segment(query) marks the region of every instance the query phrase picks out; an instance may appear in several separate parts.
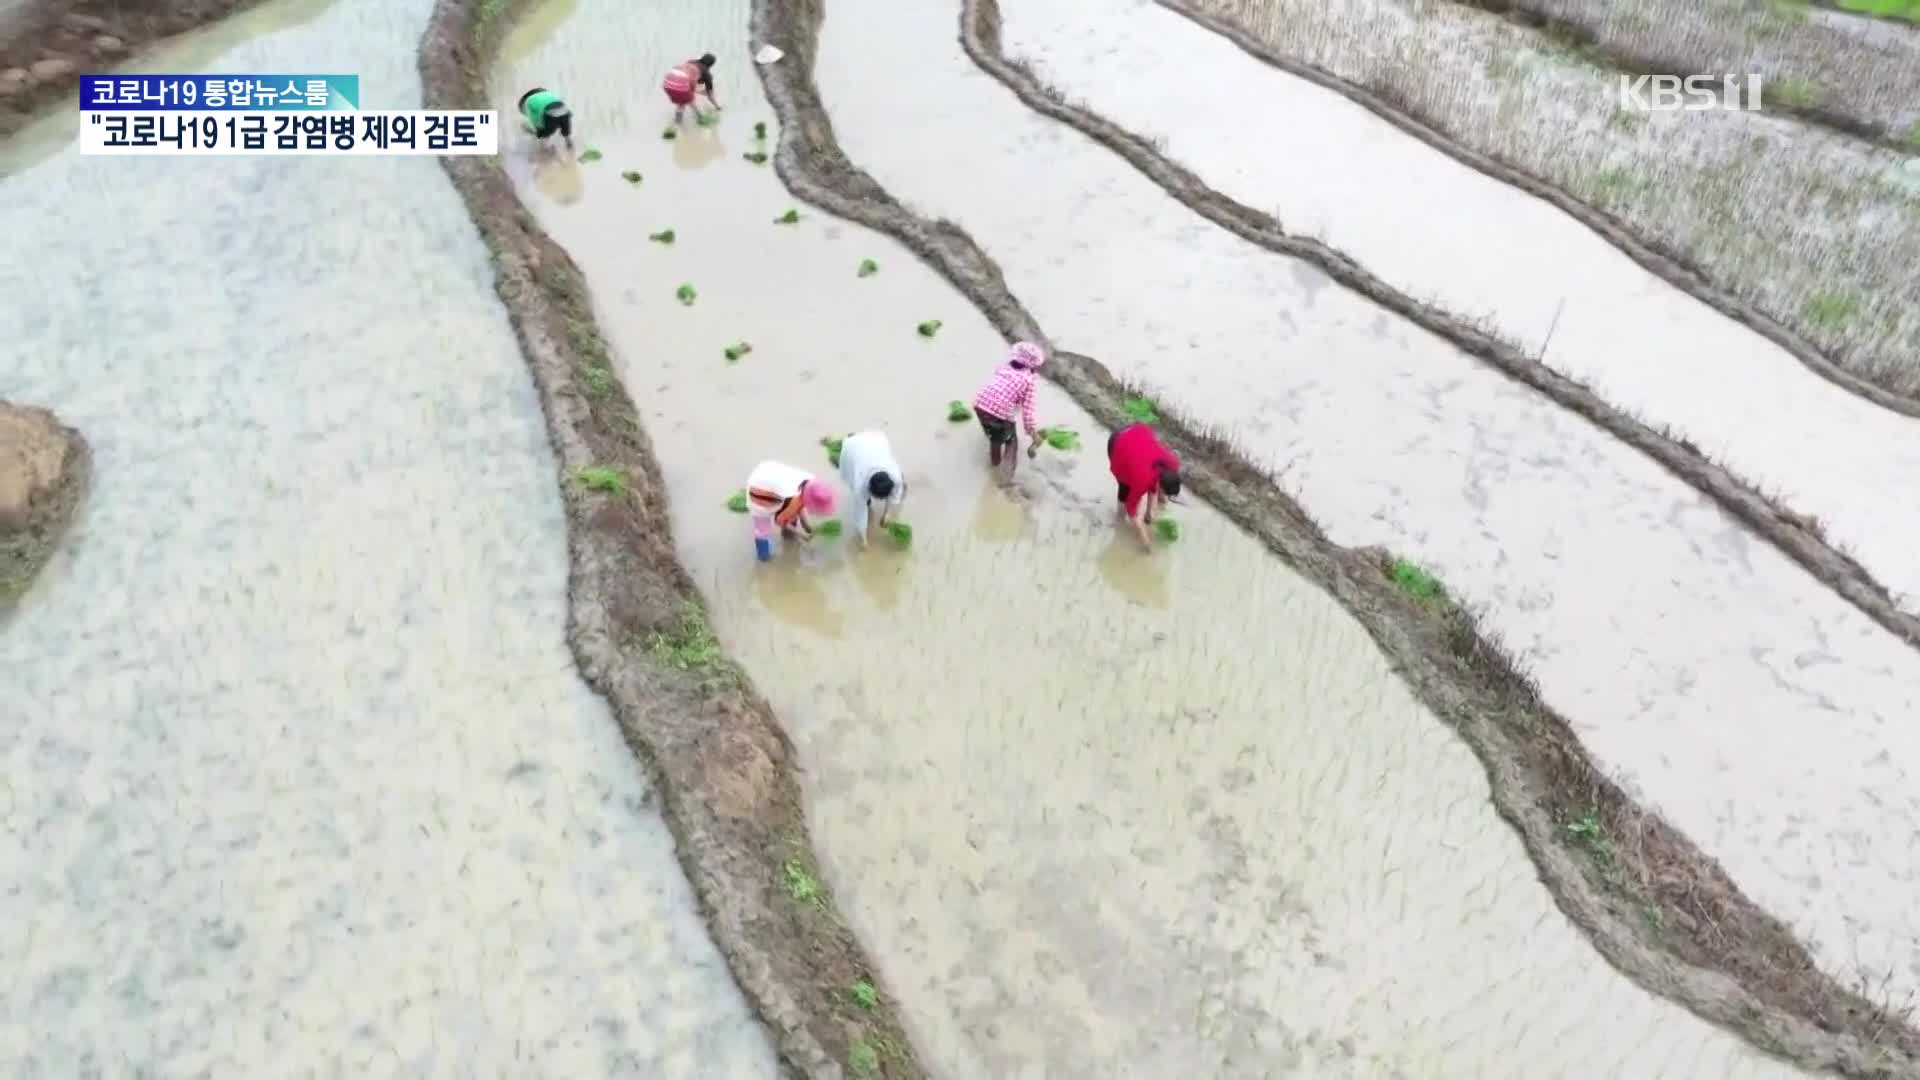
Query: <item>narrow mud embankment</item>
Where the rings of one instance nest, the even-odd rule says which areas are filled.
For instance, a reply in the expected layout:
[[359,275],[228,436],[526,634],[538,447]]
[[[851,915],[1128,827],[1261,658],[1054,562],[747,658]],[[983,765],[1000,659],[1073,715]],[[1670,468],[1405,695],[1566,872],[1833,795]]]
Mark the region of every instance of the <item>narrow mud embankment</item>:
[[[786,1067],[808,1077],[838,1078],[856,1040],[891,1046],[889,1076],[922,1074],[890,1005],[863,1009],[846,988],[880,978],[826,898],[796,887],[816,872],[789,744],[763,698],[714,643],[698,590],[674,552],[665,487],[646,432],[595,323],[585,280],[576,266],[523,209],[498,159],[441,159],[492,253],[496,284],[535,380],[563,478],[571,560],[569,641],[582,672],[612,706],[634,751],[657,772],[681,864],[692,883],[713,936],[755,1009],[772,1030]],[[488,67],[503,35],[528,5],[518,0],[439,0],[418,54],[428,108],[486,108]],[[588,468],[611,470],[623,478],[615,491],[590,492],[576,478]]]
[[[1785,926],[1750,903],[1713,861],[1665,823],[1645,813],[1596,770],[1564,720],[1541,703],[1533,687],[1455,604],[1423,607],[1394,589],[1383,572],[1382,552],[1339,548],[1256,466],[1225,441],[1189,423],[1168,418],[1166,436],[1190,459],[1195,490],[1349,607],[1427,705],[1455,727],[1486,765],[1497,807],[1519,831],[1564,911],[1588,932],[1613,963],[1641,983],[1793,1060],[1858,1076],[1896,1075],[1915,1066],[1920,1038],[1821,973]],[[920,254],[980,306],[1008,338],[1043,336],[1031,317],[1011,295],[997,267],[956,225],[917,218],[841,154],[812,78],[822,8],[818,3],[776,4],[762,0],[755,5],[755,37],[785,49],[788,60],[761,70],[769,98],[783,120],[777,165],[791,190],[825,210],[892,235]],[[1125,387],[1098,362],[1065,353],[1050,369],[1057,383],[1103,424],[1122,424]]]
[[1417,300],[1385,282],[1345,253],[1317,240],[1291,235],[1276,218],[1221,194],[1187,168],[1167,158],[1147,140],[1063,98],[1018,61],[1007,59],[1001,47],[999,9],[996,0],[979,0],[966,6],[969,31],[961,39],[975,61],[1036,111],[1067,124],[1115,152],[1201,216],[1261,248],[1313,263],[1339,284],[1431,332],[1632,446],[1714,501],[1858,609],[1915,649],[1920,651],[1920,618],[1900,605],[1889,588],[1856,559],[1829,541],[1819,520],[1780,503],[1705,454],[1690,440],[1650,427],[1583,384],[1551,368],[1475,320],[1468,320]]

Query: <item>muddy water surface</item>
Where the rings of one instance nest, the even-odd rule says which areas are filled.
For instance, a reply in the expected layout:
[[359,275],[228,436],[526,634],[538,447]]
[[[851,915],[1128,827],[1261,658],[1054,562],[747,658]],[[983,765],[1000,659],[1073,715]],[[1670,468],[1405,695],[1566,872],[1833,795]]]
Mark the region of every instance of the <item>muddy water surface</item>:
[[967,59],[955,37],[956,5],[834,0],[821,42],[820,89],[847,154],[909,205],[964,226],[1004,268],[1012,288],[1063,346],[1087,352],[1236,435],[1254,456],[1279,467],[1340,543],[1382,544],[1430,563],[1538,673],[1547,698],[1571,718],[1599,759],[1722,862],[1738,883],[1811,940],[1830,970],[1881,985],[1890,966],[1895,997],[1920,984],[1920,754],[1920,658],[1648,460],[1445,345],[1337,288],[1309,266],[1260,251],[1195,216],[1103,147],[1032,113]]
[[[0,1072],[16,1077],[258,1075],[754,1077],[773,1073],[771,1049],[705,934],[647,787],[606,709],[575,673],[565,641],[566,538],[541,413],[490,280],[484,249],[438,164],[429,159],[98,159],[66,150],[0,185],[0,235],[33,259],[0,259],[0,294],[10,298],[0,395],[51,406],[93,442],[98,480],[73,534],[0,635],[0,894],[7,898],[0,924]],[[301,28],[205,56],[212,71],[356,71],[370,107],[418,108],[415,47],[431,6],[424,0],[342,0]]]
[[1597,234],[1557,209],[1451,159],[1338,95],[1260,63],[1227,40],[1148,0],[1003,0],[1006,50],[1035,64],[1041,77],[1127,129],[1163,140],[1167,152],[1219,190],[1345,252],[1396,286],[1459,314],[1493,316],[1499,329],[1532,347],[1550,339],[1546,362],[1652,422],[1671,425],[1742,474],[1820,518],[1829,537],[1845,545],[1914,609],[1920,608],[1920,560],[1913,559],[1911,538],[1920,534],[1920,488],[1905,479],[1920,474],[1920,420],[1889,412],[1824,380],[1777,346],[1648,273]]
[[[930,271],[878,236],[805,210],[798,226],[771,224],[793,202],[769,168],[742,162],[754,122],[773,120],[749,76],[722,77],[723,123],[666,143],[656,71],[691,51],[713,48],[725,73],[745,66],[744,3],[664,5],[637,19],[612,0],[584,0],[548,37],[522,39],[495,92],[506,105],[533,83],[570,86],[591,165],[551,155],[512,163],[525,200],[583,267],[667,474],[679,547],[710,596],[719,633],[774,703],[802,752],[811,823],[830,884],[902,1001],[915,1035],[942,1076],[1272,1076],[1486,1075],[1524,1059],[1531,1075],[1783,1075],[1789,1071],[1617,976],[1557,913],[1515,838],[1490,809],[1482,771],[1460,742],[1414,703],[1353,620],[1201,505],[1180,510],[1187,536],[1149,557],[1118,529],[1093,421],[1044,387],[1040,418],[1080,429],[1087,449],[1026,465],[1012,496],[985,478],[978,428],[944,420],[946,401],[967,396],[1004,349],[994,332]],[[889,432],[908,475],[912,551],[828,541],[755,564],[747,521],[722,505],[757,460],[773,456],[831,475],[817,438],[875,425]],[[672,249],[640,239],[668,226],[678,234]],[[735,339],[754,346],[737,365],[721,353]],[[913,332],[928,317],[946,324],[931,342]],[[691,308],[672,296],[683,281],[699,291]]]

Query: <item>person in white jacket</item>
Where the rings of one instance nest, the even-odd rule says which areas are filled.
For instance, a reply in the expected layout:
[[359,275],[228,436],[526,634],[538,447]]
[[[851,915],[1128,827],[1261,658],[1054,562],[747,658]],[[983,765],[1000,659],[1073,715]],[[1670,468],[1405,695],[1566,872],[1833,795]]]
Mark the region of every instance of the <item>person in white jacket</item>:
[[879,431],[864,431],[846,435],[840,447],[840,471],[853,500],[848,510],[849,524],[863,545],[867,545],[872,505],[876,500],[882,504],[877,524],[884,529],[904,501],[906,493],[904,475],[885,434]]

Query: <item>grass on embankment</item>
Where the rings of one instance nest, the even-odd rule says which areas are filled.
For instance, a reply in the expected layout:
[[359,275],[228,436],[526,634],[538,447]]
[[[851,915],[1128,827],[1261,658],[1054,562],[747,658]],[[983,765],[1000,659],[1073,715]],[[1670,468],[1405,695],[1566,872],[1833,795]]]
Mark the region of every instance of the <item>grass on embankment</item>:
[[[1793,1060],[1865,1077],[1920,1066],[1920,1038],[1907,1023],[1826,978],[1791,932],[1741,894],[1719,865],[1666,823],[1644,811],[1598,770],[1565,720],[1545,705],[1532,682],[1431,573],[1380,550],[1341,548],[1265,473],[1221,435],[1155,405],[1160,435],[1182,458],[1190,488],[1335,597],[1363,626],[1423,702],[1467,741],[1487,769],[1494,802],[1520,835],[1557,902],[1617,967],[1641,983]],[[835,141],[811,74],[824,0],[754,0],[753,36],[785,51],[787,60],[759,71],[783,130],[775,167],[794,194],[828,212],[891,235],[940,272],[980,308],[1008,340],[1049,340],[1011,293],[998,267],[957,225],[918,218],[847,159]],[[1109,430],[1131,423],[1147,395],[1122,383],[1093,359],[1057,349],[1044,372]],[[982,40],[978,2],[970,2],[960,35],[970,54],[995,77],[993,47]],[[1606,863],[1592,857],[1593,835],[1606,838]]]

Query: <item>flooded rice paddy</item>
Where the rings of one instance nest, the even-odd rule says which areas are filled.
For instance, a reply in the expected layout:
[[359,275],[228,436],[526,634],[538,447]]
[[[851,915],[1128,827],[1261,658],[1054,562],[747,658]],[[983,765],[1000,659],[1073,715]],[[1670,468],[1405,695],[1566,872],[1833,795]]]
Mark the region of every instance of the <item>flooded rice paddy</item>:
[[1168,155],[1196,171],[1210,186],[1342,251],[1398,287],[1457,314],[1492,317],[1497,328],[1532,351],[1547,343],[1545,362],[1656,425],[1667,424],[1801,512],[1816,514],[1828,536],[1850,550],[1913,609],[1920,609],[1920,560],[1913,559],[1911,538],[1920,534],[1920,463],[1920,423],[1855,396],[1809,370],[1783,349],[1647,272],[1600,236],[1549,204],[1455,161],[1336,94],[1261,63],[1224,38],[1149,0],[1002,0],[1007,54],[1031,61],[1042,80],[1131,131],[1161,140]]
[[818,66],[822,95],[847,155],[910,206],[965,227],[1003,267],[1013,290],[1063,346],[1097,355],[1118,374],[1161,387],[1165,400],[1232,431],[1255,457],[1287,470],[1287,482],[1342,544],[1381,544],[1430,564],[1523,657],[1602,763],[1718,859],[1757,902],[1789,921],[1843,980],[1864,979],[1899,999],[1920,986],[1920,917],[1910,899],[1920,888],[1920,737],[1906,721],[1920,703],[1920,658],[1648,460],[1427,335],[1343,292],[1309,266],[1260,251],[1195,216],[1103,147],[1025,110],[1011,93],[971,64],[955,38],[956,5],[837,0],[828,9]]
[[[51,406],[93,442],[97,481],[72,535],[0,635],[0,753],[6,761],[0,919],[0,1072],[13,1077],[265,1075],[286,1065],[328,1076],[771,1076],[773,1054],[702,926],[647,787],[606,708],[576,674],[565,640],[566,536],[541,411],[493,288],[484,248],[439,165],[428,158],[85,159],[67,147],[0,186],[0,229],[23,258],[0,261],[0,295],[12,297],[0,395]],[[211,71],[355,71],[369,107],[419,107],[415,54],[428,0],[340,0],[295,29],[243,43],[215,30]]]
[[[558,89],[575,108],[581,162],[516,141],[507,163],[528,206],[585,270],[630,391],[641,406],[670,488],[677,545],[710,598],[717,631],[771,701],[800,749],[811,827],[829,885],[895,992],[925,1056],[943,1076],[1270,1076],[1488,1075],[1525,1060],[1529,1075],[1787,1076],[1789,1070],[1617,975],[1555,909],[1513,833],[1492,810],[1480,765],[1447,728],[1416,704],[1354,620],[1202,505],[1179,509],[1186,536],[1148,557],[1116,525],[1099,428],[1048,386],[1040,394],[1041,421],[1079,429],[1085,449],[1026,462],[1012,496],[987,479],[978,427],[946,421],[947,401],[968,398],[1005,346],[965,301],[895,243],[802,206],[798,225],[773,224],[795,201],[768,167],[745,162],[754,122],[774,123],[748,65],[745,3],[663,2],[637,18],[613,0],[578,0],[513,37],[492,93],[503,109],[533,84]],[[870,427],[887,430],[907,472],[913,550],[826,540],[757,565],[747,520],[723,505],[758,460],[772,456],[832,476],[818,438]],[[657,87],[659,71],[703,49],[719,54],[720,125],[660,138],[671,111]],[[931,341],[914,332],[928,318],[945,324]],[[734,363],[722,354],[740,340],[753,351]],[[671,227],[671,247],[644,239]]]

